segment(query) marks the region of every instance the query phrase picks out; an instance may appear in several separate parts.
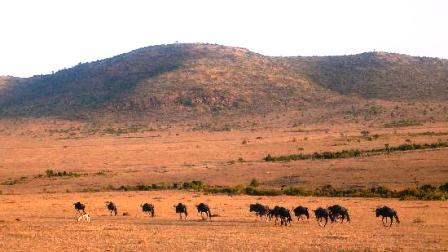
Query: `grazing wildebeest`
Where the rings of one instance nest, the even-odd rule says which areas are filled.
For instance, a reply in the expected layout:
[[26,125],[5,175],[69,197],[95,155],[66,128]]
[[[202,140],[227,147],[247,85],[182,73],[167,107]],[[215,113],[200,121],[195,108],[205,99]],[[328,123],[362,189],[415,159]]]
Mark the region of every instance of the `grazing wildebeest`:
[[154,207],[154,205],[149,203],[145,203],[140,205],[142,209],[143,212],[146,213],[152,217],[154,217],[155,212]]
[[280,218],[280,225],[284,225],[286,226],[292,222],[292,218],[290,212],[290,210],[284,207],[276,206],[270,211],[270,215],[275,217],[275,221],[274,224],[277,225],[278,218],[279,220]]
[[186,219],[188,215],[187,210],[187,206],[185,204],[179,203],[176,205],[174,205],[176,213],[178,213],[180,217],[181,220],[182,218],[182,212],[185,216],[185,220]]
[[290,212],[290,210],[286,208],[282,207],[279,210],[279,214],[281,221],[281,225],[283,225],[287,226],[287,224],[290,224],[291,226],[292,218]]
[[[376,209],[376,217],[377,217],[381,216],[382,218],[383,226],[386,226],[387,222],[387,218],[390,218],[391,221],[389,227],[392,226],[393,222],[393,218],[395,217],[397,223],[400,223],[397,213],[395,210],[389,207],[385,206],[384,206]],[[386,219],[385,223],[384,220],[384,219]]]
[[116,206],[113,202],[109,201],[107,201],[106,203],[105,201],[107,209],[110,211],[111,215],[114,214],[115,214],[115,217],[118,213],[118,211]]
[[275,217],[274,222],[275,226],[277,224],[278,218],[278,214],[277,214],[279,210],[280,206],[276,205],[276,206],[273,207],[275,208],[269,209],[268,215],[270,220]]
[[341,220],[341,224],[346,218],[347,222],[350,222],[350,217],[347,209],[346,208],[339,205],[334,205],[327,208],[330,212],[330,218],[332,222],[336,222],[340,217]]
[[80,202],[77,202],[73,204],[76,211],[78,211],[78,213],[81,213],[81,210],[84,214],[86,213],[85,210],[85,205]]
[[297,207],[293,210],[296,217],[298,217],[298,220],[299,222],[301,218],[302,220],[302,216],[306,216],[307,220],[309,220],[309,212],[307,207],[299,206]]
[[328,222],[328,217],[329,219],[330,214],[329,210],[321,207],[318,208],[312,211],[316,214],[315,215],[316,219],[320,227],[322,221],[325,220],[325,224],[322,226],[325,227]]
[[[211,213],[210,209],[208,205],[204,203],[199,203],[201,204],[196,205],[197,211],[201,214],[201,218],[204,219],[206,219],[208,217],[211,221]],[[206,218],[203,217],[203,213],[207,214],[206,215]]]
[[267,216],[270,220],[270,216],[269,214],[270,210],[269,207],[258,203],[254,203],[256,204],[250,204],[250,212],[255,212],[257,216],[259,216],[261,219],[263,216]]

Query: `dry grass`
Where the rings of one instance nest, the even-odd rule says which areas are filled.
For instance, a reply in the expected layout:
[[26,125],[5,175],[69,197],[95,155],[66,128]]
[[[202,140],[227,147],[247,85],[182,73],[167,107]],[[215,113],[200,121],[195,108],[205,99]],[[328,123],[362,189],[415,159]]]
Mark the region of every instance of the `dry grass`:
[[[384,199],[289,197],[285,196],[265,197],[209,195],[180,191],[78,193],[83,190],[105,189],[110,184],[115,186],[141,183],[168,183],[201,180],[208,184],[225,185],[249,184],[254,177],[265,187],[278,187],[285,184],[313,189],[326,184],[343,187],[354,186],[367,187],[381,185],[396,189],[425,184],[439,184],[448,181],[448,150],[416,151],[371,157],[313,161],[309,160],[280,163],[265,162],[261,159],[269,153],[274,155],[321,151],[334,151],[353,148],[366,149],[382,147],[387,143],[392,146],[406,142],[425,143],[448,139],[448,125],[441,123],[394,129],[357,124],[347,124],[342,127],[328,124],[305,127],[264,128],[224,132],[192,131],[188,128],[173,127],[168,129],[116,136],[96,135],[79,138],[66,138],[61,135],[34,134],[42,131],[38,124],[20,129],[23,135],[7,128],[0,135],[0,178],[8,183],[0,183],[0,251],[41,251],[70,250],[91,251],[204,250],[234,251],[349,250],[425,250],[442,251],[448,248],[447,204],[441,201],[403,201]],[[312,218],[309,224],[295,222],[291,227],[275,227],[272,222],[258,221],[248,210],[248,205],[254,202],[261,202],[272,206],[278,204],[289,208],[301,204],[312,208],[338,203],[349,208],[354,220],[349,224],[334,224],[321,229]],[[379,220],[374,217],[373,208],[386,204],[398,210],[402,224],[385,229]],[[207,202],[218,217],[209,222],[201,221],[192,207],[198,202]],[[92,223],[78,223],[72,203],[79,200],[85,202],[92,217]],[[188,221],[179,221],[171,206],[183,201],[191,208]],[[80,177],[35,177],[48,169],[78,173]],[[157,216],[153,219],[142,214],[138,206],[143,202],[155,203]],[[104,206],[106,200],[117,202],[120,216],[110,217]],[[363,129],[380,136],[372,140],[360,136]],[[123,217],[122,212],[130,213]]]
[[[283,163],[273,163],[261,161],[267,154],[278,155],[298,153],[311,153],[317,151],[336,151],[353,148],[361,149],[384,148],[385,143],[394,146],[410,141],[414,143],[429,143],[448,140],[448,127],[444,124],[434,124],[409,128],[391,129],[368,127],[361,125],[347,125],[342,129],[336,126],[326,125],[303,128],[258,129],[254,131],[200,132],[179,128],[174,128],[128,135],[113,136],[107,135],[68,139],[57,136],[39,136],[32,138],[28,135],[8,134],[0,135],[0,142],[9,144],[1,146],[0,161],[0,175],[3,180],[20,181],[12,186],[0,185],[0,189],[5,193],[56,191],[63,192],[67,189],[73,191],[89,188],[101,189],[111,185],[115,186],[126,185],[161,183],[175,183],[194,180],[201,180],[208,184],[217,185],[228,185],[247,184],[254,178],[261,181],[262,185],[276,187],[283,185],[298,186],[311,189],[328,184],[339,187],[359,187],[385,186],[395,189],[400,189],[425,184],[441,184],[448,180],[448,149],[403,152],[371,157],[330,160],[306,160]],[[47,169],[79,173],[84,176],[69,178],[34,178],[40,174],[44,174]],[[378,134],[378,138],[371,140],[362,137],[360,132],[367,128],[371,135]],[[422,134],[429,131],[440,133],[430,134]],[[24,175],[28,179],[20,180]]]
[[[156,192],[42,194],[30,194],[17,196],[7,195],[0,196],[0,250],[6,251],[55,250],[122,251],[163,250],[236,251],[358,250],[427,250],[442,251],[448,248],[448,220],[440,217],[447,214],[448,208],[444,202],[401,201],[376,199],[310,198],[302,198],[281,196],[275,197],[262,197],[211,195],[198,195],[193,193],[162,191]],[[300,223],[295,220],[291,227],[282,227],[274,226],[273,222],[260,221],[248,211],[248,205],[254,202],[262,202],[270,205],[279,204],[290,208],[300,204],[307,206],[313,209],[319,206],[326,206],[333,203],[339,203],[349,208],[353,221],[348,224],[330,224],[325,228],[319,227],[314,219],[307,223]],[[380,219],[375,218],[373,210],[376,206],[385,204],[392,206],[398,210],[402,222],[398,225],[388,228],[383,227]],[[86,203],[88,212],[92,215],[92,223],[78,222],[72,204],[76,199]],[[213,213],[220,216],[208,221],[202,221],[192,207],[199,202],[209,203]],[[185,202],[189,208],[190,216],[186,221],[180,221],[174,212],[173,205],[179,202]],[[153,202],[156,208],[156,216],[152,219],[141,213],[138,205],[142,202]],[[103,202],[110,199],[118,204],[119,216],[109,216]],[[414,222],[415,218],[422,218],[424,222]],[[128,212],[130,216],[122,216],[122,212]]]

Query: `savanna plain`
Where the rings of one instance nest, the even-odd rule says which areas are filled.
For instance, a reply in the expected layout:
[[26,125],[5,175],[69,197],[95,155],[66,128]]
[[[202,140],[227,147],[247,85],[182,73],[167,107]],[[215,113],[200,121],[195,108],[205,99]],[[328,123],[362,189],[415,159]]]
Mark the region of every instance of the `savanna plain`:
[[[388,127],[372,124],[321,124],[222,130],[195,129],[185,126],[158,128],[142,127],[129,133],[126,129],[109,128],[96,131],[81,124],[62,122],[50,126],[33,122],[16,124],[4,121],[0,138],[0,191],[0,251],[147,251],[151,250],[240,251],[327,251],[350,250],[385,251],[448,250],[448,203],[443,200],[420,200],[416,198],[342,197],[322,197],[298,195],[248,195],[244,193],[214,193],[196,188],[181,188],[181,184],[199,181],[203,185],[234,188],[245,187],[256,181],[256,188],[280,190],[289,186],[311,191],[330,185],[335,188],[369,188],[382,186],[391,190],[401,190],[420,187],[427,184],[437,187],[448,181],[448,148],[437,148],[401,151],[334,159],[311,159],[269,162],[263,159],[268,155],[275,156],[301,153],[306,154],[357,149],[362,151],[406,144],[422,144],[448,141],[448,125],[444,123],[428,123],[403,127]],[[349,209],[351,222],[329,224],[325,227],[319,226],[312,213],[308,221],[299,221],[294,216],[291,226],[278,226],[249,212],[249,204],[256,202],[271,206],[280,205],[291,209],[299,205],[313,209],[339,203]],[[375,215],[375,207],[387,205],[397,210],[401,223],[386,228]],[[92,222],[77,221],[78,214],[72,205],[78,201],[84,202]],[[213,215],[212,220],[202,220],[194,206],[201,202],[208,204]],[[180,202],[187,204],[189,217],[181,221],[172,206]],[[146,202],[155,205],[155,217],[151,218],[142,212],[140,204]],[[114,201],[118,208],[118,216],[111,216],[104,205],[106,201]],[[154,189],[138,190],[138,185],[154,185]]]

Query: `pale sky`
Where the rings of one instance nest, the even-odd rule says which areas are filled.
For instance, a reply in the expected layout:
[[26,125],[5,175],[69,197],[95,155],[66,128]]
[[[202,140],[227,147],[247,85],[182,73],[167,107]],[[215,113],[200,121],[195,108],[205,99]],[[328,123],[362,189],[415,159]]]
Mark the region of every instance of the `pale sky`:
[[0,75],[8,75],[24,77],[47,73],[75,65],[80,62],[87,62],[109,57],[145,46],[178,42],[203,42],[242,47],[267,55],[284,56],[333,55],[354,54],[373,50],[402,53],[412,55],[448,58],[448,0],[355,0],[261,1],[208,0],[200,1],[172,0],[148,1],[126,0],[121,1],[109,0],[0,0]]

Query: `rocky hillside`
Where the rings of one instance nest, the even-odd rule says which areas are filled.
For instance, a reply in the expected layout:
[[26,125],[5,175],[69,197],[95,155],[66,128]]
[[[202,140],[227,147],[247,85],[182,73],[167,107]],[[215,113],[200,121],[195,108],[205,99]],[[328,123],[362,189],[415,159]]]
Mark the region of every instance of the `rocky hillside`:
[[69,119],[120,115],[149,116],[153,118],[176,115],[264,113],[280,110],[297,110],[314,107],[333,107],[350,102],[355,103],[360,100],[373,98],[377,99],[401,101],[444,101],[448,99],[448,61],[431,58],[419,58],[396,54],[376,53],[366,53],[357,55],[328,57],[269,57],[254,53],[245,49],[206,44],[172,44],[147,47],[106,59],[78,65],[72,68],[62,70],[50,75],[42,75],[24,79],[0,77],[0,114],[1,118],[20,117],[40,117],[44,116],[65,118]]

